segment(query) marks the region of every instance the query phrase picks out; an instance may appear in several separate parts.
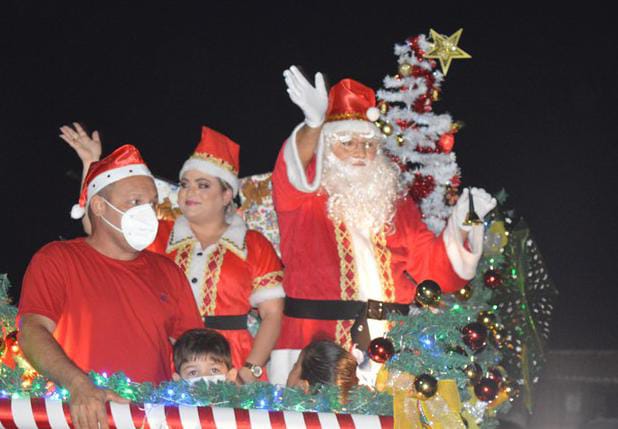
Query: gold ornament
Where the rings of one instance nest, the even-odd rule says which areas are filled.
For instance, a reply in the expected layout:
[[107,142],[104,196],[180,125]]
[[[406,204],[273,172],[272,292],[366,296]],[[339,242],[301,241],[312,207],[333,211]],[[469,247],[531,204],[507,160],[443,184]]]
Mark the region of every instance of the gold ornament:
[[390,124],[386,123],[382,126],[382,133],[386,135],[386,136],[390,136],[393,132],[393,128]]
[[385,101],[381,101],[383,102],[380,102],[378,107],[379,107],[380,112],[382,115],[386,115],[388,113],[389,107],[388,103],[385,102]]
[[463,129],[464,123],[461,121],[457,121],[452,123],[450,132],[454,134],[458,132],[462,127]]
[[495,314],[491,311],[482,311],[478,313],[477,320],[480,324],[481,323],[487,327],[487,328],[491,329],[493,328],[495,324],[497,319]]
[[399,65],[399,72],[402,76],[406,77],[410,75],[412,72],[412,66],[408,63],[403,63]]
[[402,135],[397,135],[396,137],[396,141],[398,146],[401,147],[404,145],[405,141],[405,140]]
[[430,36],[434,43],[430,51],[424,55],[424,58],[438,59],[440,62],[441,68],[445,76],[447,75],[452,59],[468,59],[472,57],[467,53],[457,46],[463,29],[463,27],[450,36],[441,35],[434,30],[430,28]]
[[471,286],[468,284],[454,294],[456,295],[455,296],[458,300],[463,301],[467,301],[472,295],[472,290]]

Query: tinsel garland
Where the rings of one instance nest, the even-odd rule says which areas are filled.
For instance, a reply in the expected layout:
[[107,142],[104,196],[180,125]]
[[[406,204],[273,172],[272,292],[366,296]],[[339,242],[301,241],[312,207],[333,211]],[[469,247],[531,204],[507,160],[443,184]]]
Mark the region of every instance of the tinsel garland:
[[[156,387],[151,383],[139,383],[133,382],[121,372],[109,375],[90,372],[90,377],[96,386],[112,390],[121,396],[134,402],[167,405],[185,405],[208,406],[245,409],[264,409],[273,411],[326,412],[349,414],[381,415],[390,416],[393,412],[392,395],[374,391],[362,386],[355,387],[349,393],[347,403],[343,404],[339,399],[340,391],[336,386],[317,386],[308,394],[297,388],[289,388],[261,382],[238,386],[230,382],[208,383],[201,381],[191,385],[184,381],[162,383]],[[13,369],[4,365],[0,366],[0,397],[9,398],[52,398],[67,401],[71,398],[66,389],[55,385],[43,377],[37,376],[31,380],[24,381],[24,371],[19,368]]]

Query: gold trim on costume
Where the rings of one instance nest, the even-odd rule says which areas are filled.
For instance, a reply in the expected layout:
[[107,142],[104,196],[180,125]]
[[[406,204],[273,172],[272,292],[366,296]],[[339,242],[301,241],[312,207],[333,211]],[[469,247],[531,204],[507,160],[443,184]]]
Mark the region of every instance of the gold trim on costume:
[[346,350],[350,351],[353,345],[352,343],[351,330],[355,320],[338,320],[336,324],[335,337],[335,341],[342,347]]
[[167,249],[169,254],[172,251],[178,249],[175,257],[175,261],[176,265],[180,267],[184,273],[188,275],[192,259],[194,242],[191,240],[184,240]]
[[348,112],[350,113],[345,113],[333,115],[328,116],[326,119],[327,122],[343,120],[347,120],[351,119],[356,120],[363,120],[367,121],[367,120],[366,116],[360,113],[356,112]]
[[231,172],[235,175],[238,175],[238,171],[229,163],[208,153],[200,153],[196,152],[190,157],[193,158],[201,159],[203,160],[214,163],[214,164]]
[[238,247],[233,241],[226,237],[222,236],[219,241],[220,244],[224,246],[234,254],[244,261],[247,256],[246,247],[246,243],[247,242],[243,241],[242,248]]
[[352,243],[350,234],[342,221],[334,226],[340,265],[340,278],[341,300],[354,300],[358,299],[358,277],[352,247]]
[[200,295],[200,303],[199,308],[201,316],[210,316],[214,315],[216,306],[217,288],[220,276],[221,268],[223,264],[226,249],[221,246],[217,246],[217,248],[210,254],[206,263],[204,275],[204,280]]
[[283,271],[273,271],[262,276],[254,278],[252,283],[254,292],[256,290],[274,287],[281,285],[283,278]]
[[395,302],[395,287],[392,275],[391,264],[391,252],[387,245],[386,238],[385,227],[380,232],[372,237],[375,255],[378,264],[378,268],[385,302]]

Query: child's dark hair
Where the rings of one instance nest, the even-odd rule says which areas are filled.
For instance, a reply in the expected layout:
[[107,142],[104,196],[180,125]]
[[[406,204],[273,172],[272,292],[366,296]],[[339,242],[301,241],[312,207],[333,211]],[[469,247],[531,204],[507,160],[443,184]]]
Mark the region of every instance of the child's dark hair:
[[185,332],[178,338],[173,347],[173,359],[176,372],[180,374],[181,366],[185,363],[207,355],[215,361],[224,363],[228,369],[232,369],[231,353],[229,344],[223,335],[214,330],[205,328],[189,330]]
[[344,403],[346,399],[348,391],[354,386],[358,384],[358,379],[356,374],[357,366],[357,361],[352,355],[340,346],[332,341],[326,340],[317,340],[312,342],[304,348],[302,352],[301,374],[300,378],[307,381],[311,387],[317,384],[329,384],[338,386],[341,390],[342,394],[341,398]]

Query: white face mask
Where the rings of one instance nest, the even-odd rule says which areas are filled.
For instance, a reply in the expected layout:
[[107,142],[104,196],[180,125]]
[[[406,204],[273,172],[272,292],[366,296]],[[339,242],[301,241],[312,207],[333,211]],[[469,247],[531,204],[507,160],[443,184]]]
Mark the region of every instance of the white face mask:
[[108,205],[118,212],[122,214],[121,223],[121,229],[114,225],[102,216],[102,219],[111,227],[117,231],[121,232],[129,245],[135,250],[140,251],[146,248],[155,240],[158,229],[158,222],[156,214],[151,204],[144,204],[130,208],[125,212],[121,211],[104,198],[101,197]]
[[191,386],[200,380],[204,380],[207,384],[209,383],[213,383],[222,382],[226,381],[226,378],[224,374],[218,374],[216,375],[204,376],[185,379]]

